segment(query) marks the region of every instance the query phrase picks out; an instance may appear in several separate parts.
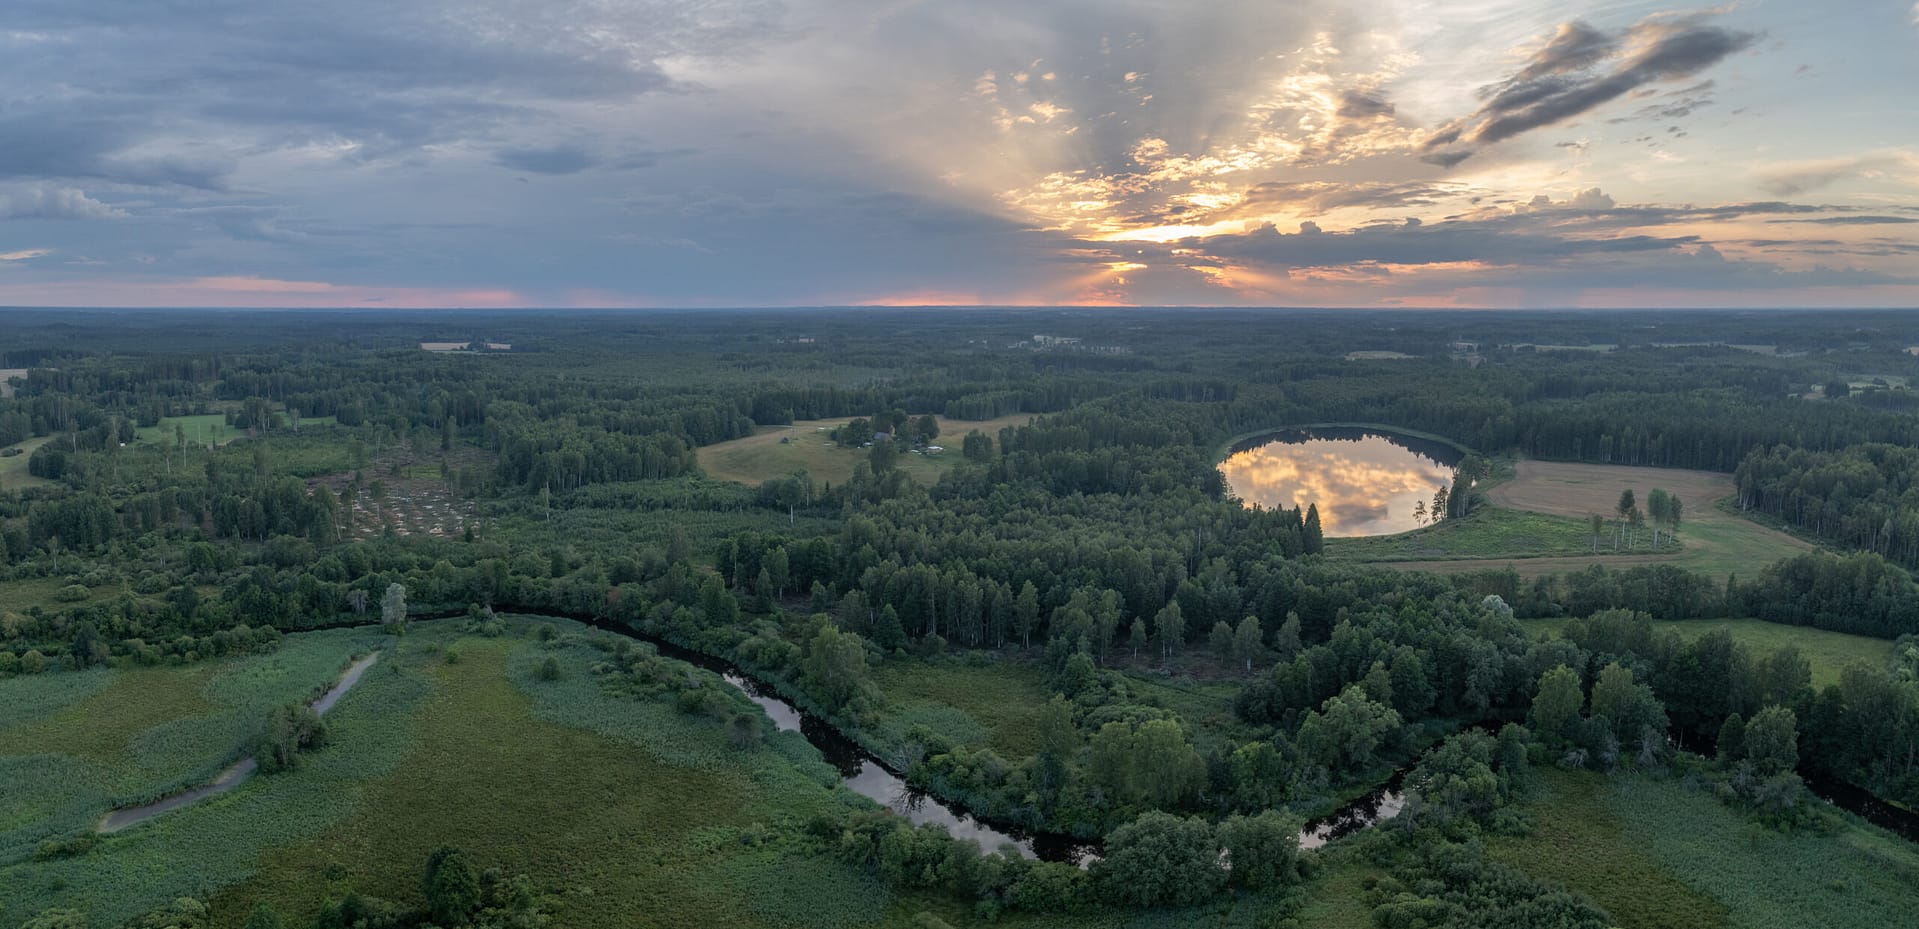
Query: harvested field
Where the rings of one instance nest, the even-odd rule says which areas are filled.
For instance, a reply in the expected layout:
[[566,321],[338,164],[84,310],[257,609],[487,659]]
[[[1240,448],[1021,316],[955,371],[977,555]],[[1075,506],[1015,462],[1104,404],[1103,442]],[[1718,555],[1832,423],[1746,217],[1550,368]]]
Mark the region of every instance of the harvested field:
[[1719,508],[1716,503],[1734,492],[1730,474],[1658,468],[1524,461],[1516,463],[1514,477],[1488,490],[1489,500],[1498,507],[1581,519],[1595,513],[1611,518],[1622,491],[1632,489],[1642,506],[1651,490],[1657,487],[1679,497],[1686,505],[1679,533],[1682,549],[1669,553],[1651,553],[1642,537],[1638,553],[1611,552],[1609,541],[1601,541],[1600,553],[1533,558],[1493,556],[1468,560],[1393,562],[1394,567],[1447,573],[1509,567],[1528,578],[1579,570],[1594,564],[1618,567],[1663,563],[1720,577],[1735,573],[1750,577],[1771,563],[1813,547],[1807,542]]

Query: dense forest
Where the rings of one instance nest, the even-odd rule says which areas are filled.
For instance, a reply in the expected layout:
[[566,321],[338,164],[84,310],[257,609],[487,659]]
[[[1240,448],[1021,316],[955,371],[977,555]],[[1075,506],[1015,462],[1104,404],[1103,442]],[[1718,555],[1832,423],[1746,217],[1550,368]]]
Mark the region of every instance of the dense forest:
[[[1498,314],[963,311],[939,316],[852,310],[715,314],[8,313],[0,331],[0,698],[0,735],[57,719],[157,758],[171,703],[137,726],[83,701],[94,689],[288,663],[334,634],[383,657],[368,680],[393,690],[396,715],[489,660],[550,719],[605,733],[657,711],[654,755],[778,790],[780,813],[711,842],[858,883],[936,924],[1043,914],[1101,924],[1165,908],[1243,905],[1288,920],[1341,868],[1366,869],[1365,907],[1378,925],[1613,925],[1616,913],[1490,850],[1544,828],[1529,811],[1569,783],[1683,783],[1732,817],[1809,841],[1868,826],[1813,791],[1834,784],[1910,810],[1919,796],[1919,490],[1919,410],[1907,401],[1919,323],[1902,314]],[[211,807],[290,787],[356,749],[353,696],[337,726],[297,689],[245,704],[199,757],[75,791],[58,783],[86,752],[8,741],[0,769],[28,786],[0,817],[1,925],[100,925],[519,925],[564,924],[597,866],[541,873],[461,828],[435,838],[426,878],[361,893],[349,873],[265,895],[233,873],[160,875],[121,895],[109,885],[148,827],[95,835],[99,816],[175,793],[246,757],[263,773]],[[1341,560],[1316,505],[1248,507],[1217,467],[1236,437],[1329,422],[1435,435],[1471,453],[1426,532],[1472,531],[1520,460],[1732,472],[1733,496],[1685,506],[1789,527],[1805,550],[1742,575],[1598,550],[1578,564],[1540,572],[1498,551],[1439,572]],[[758,708],[660,648],[722,659],[930,796],[1004,829],[1097,844],[1096,861],[1035,861],[893,815],[839,787],[806,742],[783,739]],[[1400,815],[1321,854],[1301,848],[1302,825],[1391,779],[1405,794]],[[1882,658],[1827,668],[1809,639],[1746,636],[1714,622],[1836,637]],[[426,352],[419,344],[476,331],[512,344],[509,352]],[[388,871],[416,874],[423,851],[373,839]],[[752,482],[709,476],[720,451],[761,468]],[[226,684],[177,698],[181,712],[255,685]],[[1672,516],[1675,555],[1714,541]]]

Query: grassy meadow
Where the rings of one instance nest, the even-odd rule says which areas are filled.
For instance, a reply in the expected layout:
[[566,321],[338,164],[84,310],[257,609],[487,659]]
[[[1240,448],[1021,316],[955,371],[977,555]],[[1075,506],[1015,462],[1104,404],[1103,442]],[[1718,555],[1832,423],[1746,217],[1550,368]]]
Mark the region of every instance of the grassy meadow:
[[1326,539],[1325,552],[1334,561],[1379,562],[1508,558],[1519,559],[1541,557],[1591,555],[1594,541],[1586,520],[1486,506],[1469,515],[1393,535]]
[[1542,789],[1521,806],[1533,826],[1528,836],[1489,839],[1488,852],[1495,858],[1586,895],[1609,911],[1621,929],[1782,929],[1815,926],[1833,929],[1903,925],[1919,905],[1919,848],[1878,829],[1854,825],[1829,836],[1809,832],[1783,833],[1761,826],[1707,794],[1676,781],[1637,776],[1550,771]]
[[[1756,655],[1763,655],[1789,644],[1797,647],[1810,663],[1813,686],[1820,687],[1837,682],[1841,671],[1850,664],[1860,663],[1876,668],[1884,667],[1892,654],[1892,643],[1887,640],[1820,629],[1771,623],[1756,619],[1653,621],[1656,628],[1673,630],[1689,639],[1720,629],[1728,630],[1735,639],[1744,644]],[[1562,619],[1529,619],[1519,621],[1535,634],[1543,633],[1557,636],[1566,621]]]
[[275,652],[188,666],[95,670],[16,677],[0,682],[0,775],[9,786],[7,807],[0,817],[0,863],[29,854],[39,841],[85,834],[112,808],[150,800],[203,782],[239,756],[271,706],[297,701],[332,683],[352,655],[373,648],[376,636],[332,631],[290,640]]
[[[1761,524],[1716,504],[1732,493],[1730,475],[1676,469],[1520,461],[1512,478],[1495,483],[1487,493],[1492,506],[1466,518],[1396,536],[1328,541],[1327,552],[1357,560],[1389,562],[1399,568],[1448,572],[1508,566],[1525,578],[1580,570],[1595,563],[1618,568],[1644,564],[1666,564],[1723,579],[1732,573],[1751,578],[1768,565],[1811,548],[1811,543]],[[1642,528],[1636,552],[1612,552],[1608,536],[1594,555],[1588,517],[1595,513],[1611,519],[1621,491],[1631,488],[1642,506],[1653,487],[1679,495],[1686,507],[1675,548],[1649,549],[1650,528]],[[1483,529],[1472,522],[1491,516]]]
[[40,436],[23,441],[8,448],[19,449],[19,454],[0,458],[0,489],[17,490],[41,486],[50,486],[53,482],[29,474],[29,461],[33,452],[55,438],[54,436]]
[[[762,426],[754,435],[698,448],[700,468],[711,478],[754,485],[804,470],[817,482],[846,483],[857,464],[866,460],[866,450],[838,448],[826,437],[829,431],[851,421],[847,418],[797,421],[788,426]],[[930,456],[908,452],[900,456],[899,467],[922,483],[931,483],[959,457],[962,437],[975,429],[996,440],[999,431],[1005,427],[1024,424],[1033,418],[1031,414],[1017,414],[984,421],[967,421],[939,418],[940,432],[934,443],[944,446],[945,452]]]
[[[478,862],[529,875],[552,903],[553,925],[696,927],[913,927],[926,910],[957,926],[984,925],[969,908],[939,894],[897,895],[874,876],[835,860],[798,835],[810,814],[866,801],[837,786],[835,775],[798,733],[773,731],[757,749],[734,749],[713,719],[605,691],[592,667],[605,656],[587,640],[607,636],[565,620],[515,617],[501,638],[467,635],[456,619],[416,624],[401,638],[348,630],[293,635],[272,655],[186,667],[39,675],[0,682],[0,751],[33,745],[33,755],[6,758],[9,785],[26,784],[30,799],[6,806],[8,838],[0,863],[6,920],[61,906],[89,911],[94,925],[111,925],[185,894],[208,898],[215,927],[239,927],[257,901],[267,901],[297,926],[349,891],[419,903],[419,867],[434,847],[454,843]],[[265,699],[294,699],[328,680],[349,653],[378,646],[383,657],[328,715],[329,743],[286,774],[255,776],[236,789],[108,836],[74,856],[34,861],[31,844],[40,837],[86,834],[108,806],[103,789],[78,797],[53,796],[48,780],[85,778],[91,769],[137,772],[155,733],[201,731],[199,739],[165,744],[185,761],[233,756],[248,731],[219,710]],[[1009,754],[1026,747],[1020,725],[1030,705],[1008,708],[1000,698],[1037,696],[1041,684],[1024,678],[984,680],[960,664],[931,677],[900,665],[914,679],[932,679],[919,710],[950,698]],[[1240,896],[1191,910],[1005,916],[993,925],[1067,929],[1085,927],[1260,926],[1298,901]],[[1322,911],[1351,911],[1349,870],[1301,890]],[[529,636],[535,623],[552,623],[562,634],[550,643]],[[563,669],[559,680],[544,680],[537,670],[551,656]],[[34,769],[54,778],[18,779]]]

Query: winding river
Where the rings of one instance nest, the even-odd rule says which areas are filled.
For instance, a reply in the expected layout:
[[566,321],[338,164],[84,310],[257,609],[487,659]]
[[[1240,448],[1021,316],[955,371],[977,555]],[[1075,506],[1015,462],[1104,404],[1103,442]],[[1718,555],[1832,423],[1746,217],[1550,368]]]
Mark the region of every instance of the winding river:
[[[835,768],[845,786],[917,824],[939,824],[956,838],[971,839],[989,851],[1009,846],[1026,858],[1086,865],[1099,858],[1101,844],[1052,833],[1031,832],[1014,826],[989,824],[958,807],[909,786],[900,774],[826,722],[798,708],[731,663],[606,620],[585,616],[563,617],[652,645],[662,655],[712,671],[762,709],[779,731],[798,731]],[[1403,780],[1413,765],[1396,770],[1387,781],[1329,814],[1309,820],[1298,836],[1301,849],[1315,849],[1398,815],[1404,808]],[[249,756],[227,767],[207,784],[142,805],[110,812],[96,829],[110,834],[239,786],[257,769],[257,761]],[[1819,797],[1910,840],[1919,841],[1919,814],[1890,805],[1855,787],[1808,776],[1808,784]],[[375,651],[353,662],[330,688],[310,703],[315,712],[325,715],[381,655]],[[524,616],[552,615],[524,611]]]
[[662,655],[715,672],[762,709],[780,731],[799,731],[838,772],[845,786],[917,824],[943,825],[953,837],[971,839],[988,851],[1009,845],[1028,858],[1084,864],[1097,857],[1098,845],[1056,834],[1036,833],[1009,826],[993,826],[964,811],[909,786],[900,775],[823,720],[805,712],[780,697],[730,663],[612,623],[595,621],[588,624],[648,643]]
[[[843,784],[915,823],[932,823],[944,826],[956,838],[970,838],[989,851],[1010,844],[1024,857],[1086,865],[1100,857],[1101,844],[1052,833],[1036,833],[1005,825],[991,825],[957,807],[910,787],[899,774],[827,723],[784,700],[728,662],[613,623],[575,618],[579,621],[656,646],[661,655],[713,671],[763,709],[779,730],[800,732],[839,771]],[[1301,848],[1314,849],[1397,815],[1406,803],[1400,785],[1410,766],[1395,772],[1387,782],[1327,815],[1309,820],[1298,836]]]

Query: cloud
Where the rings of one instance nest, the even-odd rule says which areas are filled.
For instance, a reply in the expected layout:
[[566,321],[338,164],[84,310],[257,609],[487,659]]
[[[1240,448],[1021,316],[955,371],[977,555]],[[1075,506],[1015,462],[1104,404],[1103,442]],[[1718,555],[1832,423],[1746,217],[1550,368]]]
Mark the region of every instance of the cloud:
[[94,199],[79,189],[40,184],[13,191],[0,190],[0,220],[18,219],[91,220],[119,218],[126,216],[125,212]]
[[1809,223],[1829,225],[1878,225],[1919,224],[1919,217],[1875,215],[1843,215],[1837,216],[1797,219],[1781,219],[1769,220],[1770,223]]
[[1400,210],[1421,207],[1432,207],[1463,192],[1463,186],[1439,182],[1414,181],[1408,182],[1371,181],[1340,182],[1330,181],[1306,181],[1302,182],[1265,182],[1252,186],[1244,194],[1234,215],[1252,215],[1275,209],[1318,213],[1347,208],[1390,209]]
[[0,177],[97,177],[132,183],[214,187],[236,157],[279,149],[321,145],[352,159],[405,157],[431,145],[470,141],[503,142],[506,123],[533,128],[543,121],[567,121],[569,106],[613,103],[695,89],[667,74],[664,64],[741,60],[783,33],[784,3],[751,0],[630,4],[588,0],[421,0],[396,5],[379,0],[337,0],[324,4],[209,2],[141,4],[114,0],[10,0],[7,27],[48,37],[48,41],[10,47],[0,62],[0,80],[11,86],[54,86],[44,75],[64,75],[59,92],[14,94],[0,113]]
[[516,170],[549,175],[562,175],[576,173],[595,166],[599,163],[597,158],[579,146],[560,146],[549,148],[506,149],[495,154],[496,163]]
[[[1424,161],[1450,167],[1469,157],[1480,147],[1500,142],[1532,130],[1565,122],[1650,84],[1691,77],[1754,43],[1756,34],[1711,25],[1706,13],[1682,17],[1652,16],[1618,34],[1608,34],[1580,21],[1566,23],[1508,79],[1482,89],[1483,104],[1471,115],[1444,126],[1426,141]],[[1656,110],[1674,119],[1700,104],[1689,104],[1663,105]],[[1441,151],[1461,141],[1465,147]]]
[[1919,154],[1907,151],[1882,152],[1871,153],[1774,165],[1760,171],[1755,178],[1762,188],[1777,196],[1792,196],[1826,187],[1839,182],[1867,178],[1904,177],[1919,180]]
[[1555,260],[1585,255],[1670,250],[1699,243],[1696,235],[1671,236],[1633,235],[1593,238],[1511,232],[1468,220],[1429,224],[1412,223],[1362,226],[1340,232],[1326,232],[1308,221],[1297,233],[1282,233],[1270,224],[1245,234],[1213,236],[1182,241],[1179,246],[1220,258],[1253,260],[1268,268],[1334,267],[1373,264],[1414,266],[1481,262],[1505,264]]
[[1386,116],[1393,116],[1396,107],[1376,92],[1364,92],[1353,90],[1348,90],[1341,93],[1339,106],[1335,115],[1345,119],[1369,119]]
[[53,253],[48,249],[27,249],[0,253],[0,262],[15,262],[26,261],[47,256]]
[[[1894,149],[1910,141],[1871,114],[1898,111],[1897,88],[1874,78],[1911,49],[1908,27],[1795,20],[1777,3],[1634,22],[1645,4],[1579,4],[1581,22],[1559,5],[1493,0],[1470,4],[1135,0],[977,0],[964,4],[812,0],[177,0],[9,0],[0,52],[0,210],[32,233],[0,248],[42,247],[57,258],[10,264],[7,285],[96,279],[105,302],[231,300],[421,301],[505,289],[527,301],[700,305],[835,302],[930,294],[967,302],[1362,302],[1379,293],[1471,301],[1480,281],[1509,281],[1550,302],[1554,282],[1661,280],[1772,279],[1726,268],[1756,255],[1802,272],[1817,262],[1899,273],[1919,225],[1867,220],[1904,217],[1919,170]],[[1794,59],[1733,71],[1733,47],[1766,30],[1792,40]],[[200,281],[323,281],[382,292],[241,290]],[[1790,79],[1791,66],[1843,39],[1848,53],[1820,59],[1824,83]],[[1623,135],[1664,141],[1672,124],[1692,133],[1683,152],[1655,152]],[[1846,98],[1820,110],[1817,132],[1779,131],[1804,116],[1838,85]],[[1549,125],[1536,148],[1493,138],[1523,136],[1527,119]],[[1726,252],[1718,266],[1694,254],[1708,241]],[[1825,184],[1846,195],[1804,203]],[[1803,247],[1741,245],[1800,238]],[[143,294],[142,279],[176,284]]]
[[140,186],[182,186],[212,190],[221,186],[230,160],[203,153],[155,151],[143,144],[139,134],[147,117],[134,113],[107,115],[111,107],[94,104],[95,112],[87,112],[89,104],[77,104],[44,112],[0,115],[0,135],[7,143],[0,146],[0,179],[96,179]]

